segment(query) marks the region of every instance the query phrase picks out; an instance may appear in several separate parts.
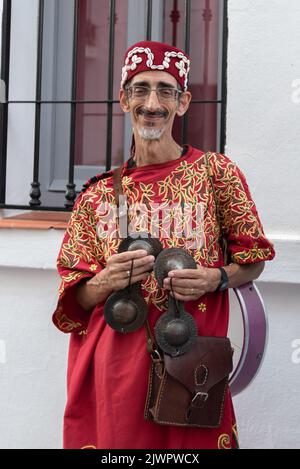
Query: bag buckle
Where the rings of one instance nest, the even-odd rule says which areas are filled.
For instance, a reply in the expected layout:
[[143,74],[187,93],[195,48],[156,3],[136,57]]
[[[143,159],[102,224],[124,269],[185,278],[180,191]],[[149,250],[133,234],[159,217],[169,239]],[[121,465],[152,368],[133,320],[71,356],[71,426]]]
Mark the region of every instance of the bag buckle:
[[206,392],[197,392],[193,398],[191,402],[191,406],[192,405],[196,407],[202,407],[207,400],[209,396],[210,395]]
[[156,349],[155,348],[151,354],[150,353],[151,357],[153,363],[157,363],[162,362],[162,359],[160,354],[158,350]]

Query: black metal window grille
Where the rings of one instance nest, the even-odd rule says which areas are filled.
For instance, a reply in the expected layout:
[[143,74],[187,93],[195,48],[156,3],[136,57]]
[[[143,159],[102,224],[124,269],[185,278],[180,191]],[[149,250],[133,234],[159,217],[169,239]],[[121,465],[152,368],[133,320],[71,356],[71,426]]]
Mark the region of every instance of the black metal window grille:
[[[76,188],[74,180],[75,135],[76,115],[76,108],[78,104],[103,104],[107,105],[106,148],[106,170],[111,169],[112,151],[112,139],[113,105],[119,102],[113,99],[113,69],[115,26],[114,22],[116,6],[116,0],[109,0],[109,53],[107,100],[76,100],[78,17],[78,0],[74,0],[73,42],[72,63],[72,87],[70,100],[42,100],[42,93],[43,34],[44,14],[44,0],[39,0],[38,9],[38,28],[36,86],[35,100],[9,100],[9,75],[11,16],[12,0],[3,0],[0,85],[2,85],[2,96],[0,100],[0,208],[8,208],[25,210],[29,209],[67,211],[72,209],[76,196]],[[48,104],[69,104],[71,109],[68,178],[66,186],[64,207],[53,207],[42,205],[40,199],[41,195],[39,178],[40,154],[41,106]],[[33,173],[31,187],[29,191],[29,205],[14,205],[6,203],[7,132],[8,114],[8,108],[9,104],[35,104],[34,155]],[[223,21],[222,56],[222,74],[221,95],[220,99],[212,100],[192,100],[191,103],[212,104],[217,104],[221,105],[220,142],[220,151],[224,152],[226,132],[225,126],[226,122],[226,98],[227,38],[228,34],[227,23],[227,0],[224,0]],[[189,55],[190,47],[191,19],[191,0],[184,0],[184,35],[185,51]],[[145,39],[151,41],[153,0],[146,0],[146,14]],[[185,142],[188,130],[188,113],[183,117],[182,136],[182,142]]]

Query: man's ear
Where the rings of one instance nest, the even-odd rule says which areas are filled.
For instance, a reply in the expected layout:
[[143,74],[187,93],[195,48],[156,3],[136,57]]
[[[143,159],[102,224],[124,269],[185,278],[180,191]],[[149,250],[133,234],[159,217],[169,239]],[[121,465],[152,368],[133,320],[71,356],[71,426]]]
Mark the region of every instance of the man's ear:
[[178,116],[183,116],[186,112],[188,110],[189,106],[192,96],[190,92],[188,91],[185,92],[181,94],[179,99],[177,111],[176,112]]
[[127,96],[126,90],[122,89],[121,89],[119,93],[119,97],[120,105],[123,111],[126,113],[130,112],[130,107],[129,102]]

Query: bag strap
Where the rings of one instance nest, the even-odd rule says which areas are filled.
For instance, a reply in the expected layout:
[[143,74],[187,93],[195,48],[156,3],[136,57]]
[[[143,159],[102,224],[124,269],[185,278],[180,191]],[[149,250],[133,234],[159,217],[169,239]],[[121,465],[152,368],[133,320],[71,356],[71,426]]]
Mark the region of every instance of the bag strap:
[[120,238],[122,239],[127,237],[128,233],[128,208],[126,196],[124,196],[122,185],[122,177],[123,165],[115,169],[113,173],[113,182],[114,192],[116,203],[118,209],[117,214],[117,221],[118,219]]
[[122,182],[121,184],[122,175],[122,171],[123,167],[121,166],[115,169],[113,173],[113,181],[114,193],[117,207],[119,207],[119,198],[120,194],[123,195]]
[[[118,217],[120,230],[120,234],[124,234],[124,226],[126,223],[126,234],[128,227],[128,208],[122,185],[122,174],[123,166],[116,168],[113,173],[113,183],[115,199],[116,199],[116,204],[119,210],[119,215]],[[156,343],[151,331],[150,325],[148,319],[145,322],[146,331],[147,335],[147,340],[146,344],[147,346],[147,350],[151,356],[152,360],[162,361],[160,355],[158,351]]]
[[219,243],[221,247],[223,255],[224,260],[224,264],[227,265],[228,263],[228,251],[227,240],[224,234],[222,227],[220,209],[219,202],[215,188],[213,178],[214,174],[212,166],[210,165],[209,158],[211,156],[211,152],[207,152],[204,156],[207,172],[210,182],[215,203],[216,209],[216,216],[217,220],[220,230]]
[[157,349],[155,340],[152,334],[150,326],[148,319],[146,319],[145,326],[146,324],[147,342],[147,350],[151,355]]

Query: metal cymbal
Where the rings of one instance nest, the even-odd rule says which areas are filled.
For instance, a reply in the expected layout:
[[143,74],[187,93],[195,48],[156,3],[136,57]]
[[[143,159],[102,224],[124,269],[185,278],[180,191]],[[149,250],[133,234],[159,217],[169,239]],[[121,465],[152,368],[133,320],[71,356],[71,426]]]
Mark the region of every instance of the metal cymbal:
[[183,269],[196,269],[197,265],[193,257],[185,250],[181,248],[167,248],[160,252],[155,262],[154,267],[154,273],[160,287],[163,287],[163,282],[164,278],[168,277],[168,273],[172,270]]
[[147,318],[148,308],[140,290],[140,285],[136,284],[116,292],[110,295],[106,301],[104,307],[104,317],[108,325],[114,329],[122,333],[134,332],[141,327]]
[[138,233],[133,233],[129,236],[123,240],[121,242],[118,249],[118,253],[137,250],[138,249],[143,249],[147,251],[148,255],[154,255],[156,258],[163,248],[161,242],[156,238],[151,238],[148,233],[140,232]]
[[197,327],[193,317],[184,311],[185,312],[181,312],[180,317],[176,317],[168,312],[163,314],[156,323],[155,328],[155,337],[159,347],[167,354],[173,356],[178,356],[183,354],[191,348],[195,342],[197,335]]

